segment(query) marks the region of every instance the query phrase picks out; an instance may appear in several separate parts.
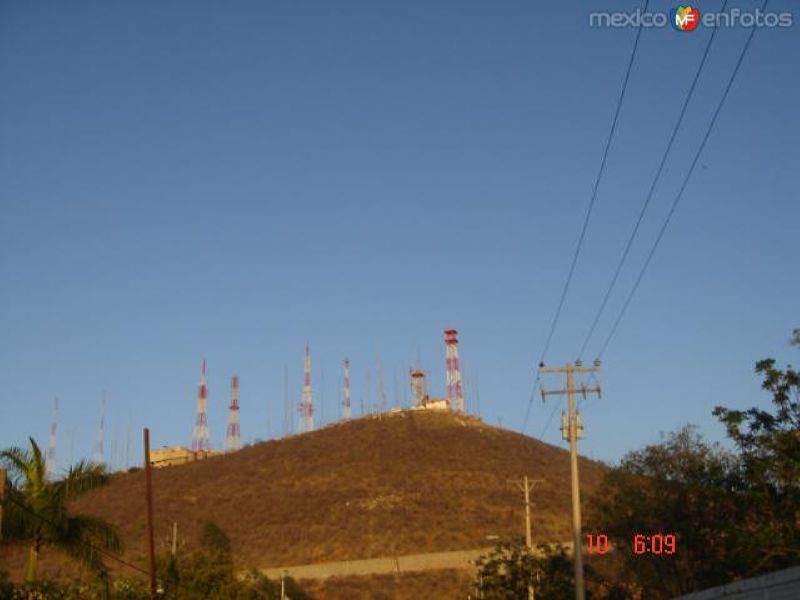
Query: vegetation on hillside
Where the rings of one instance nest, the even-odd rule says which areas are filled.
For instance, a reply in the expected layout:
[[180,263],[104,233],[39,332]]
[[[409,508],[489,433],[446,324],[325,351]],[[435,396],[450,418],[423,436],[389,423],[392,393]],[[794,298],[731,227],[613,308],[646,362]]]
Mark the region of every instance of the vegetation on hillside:
[[[281,591],[281,582],[271,580],[255,571],[244,578],[236,578],[229,538],[225,532],[212,522],[206,522],[203,527],[200,539],[200,548],[192,552],[175,556],[170,554],[159,558],[158,573],[161,592],[160,597],[166,600],[203,600],[209,598],[224,600],[279,600]],[[283,583],[285,594],[293,600],[312,600],[291,578],[286,578]]]
[[[527,597],[528,586],[533,585],[536,600],[562,600],[574,597],[575,591],[574,566],[570,549],[560,544],[538,544],[532,552],[526,547],[522,538],[503,540],[490,552],[479,560],[473,585],[476,590],[476,597],[486,600],[516,600]],[[590,564],[584,563],[585,592],[587,600],[626,600],[637,598],[636,589],[618,581],[619,564],[614,565],[602,574]]]
[[476,587],[478,591],[478,596],[487,600],[513,600],[527,597],[528,586],[533,584],[538,600],[559,600],[573,596],[575,588],[572,565],[563,546],[542,544],[538,545],[535,552],[529,551],[521,540],[510,540],[499,543],[492,551],[477,562]]
[[[199,548],[188,553],[176,555],[170,554],[159,556],[157,562],[158,597],[163,600],[280,600],[282,585],[286,598],[293,600],[312,600],[293,579],[287,577],[283,582],[270,580],[254,570],[245,577],[236,577],[228,537],[216,524],[209,522],[204,524],[200,537],[201,543]],[[54,582],[28,582],[21,586],[13,584],[0,572],[0,600],[105,600],[112,598],[119,600],[150,600],[150,593],[147,583],[142,577],[134,579],[119,576],[110,586],[105,580],[94,578],[82,580]]]

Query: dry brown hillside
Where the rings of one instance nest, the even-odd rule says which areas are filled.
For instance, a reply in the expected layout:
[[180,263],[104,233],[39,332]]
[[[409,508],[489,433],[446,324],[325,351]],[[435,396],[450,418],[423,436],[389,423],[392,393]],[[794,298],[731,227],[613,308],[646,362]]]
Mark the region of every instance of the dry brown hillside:
[[[241,451],[200,462],[154,471],[156,535],[159,551],[166,551],[173,521],[178,521],[180,543],[193,547],[204,521],[214,521],[230,535],[236,564],[240,568],[277,566],[422,552],[486,547],[486,535],[522,534],[523,520],[521,493],[509,487],[506,480],[527,474],[548,480],[535,494],[534,535],[538,541],[568,540],[570,507],[568,452],[518,434],[486,425],[475,418],[442,413],[409,411],[380,417],[369,417],[329,426],[315,432],[254,445]],[[126,546],[126,557],[142,565],[146,564],[144,492],[144,471],[116,474],[110,486],[83,497],[76,508],[106,518],[119,526]],[[582,458],[580,463],[583,492],[588,496],[600,483],[604,466]],[[158,441],[158,427],[151,434]]]

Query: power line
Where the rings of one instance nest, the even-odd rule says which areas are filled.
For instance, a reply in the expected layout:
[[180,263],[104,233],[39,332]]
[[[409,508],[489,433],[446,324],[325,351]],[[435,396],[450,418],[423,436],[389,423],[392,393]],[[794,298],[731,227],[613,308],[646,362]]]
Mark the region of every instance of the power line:
[[[718,28],[714,27],[709,38],[691,84],[680,111],[679,116],[673,128],[646,197],[619,261],[610,283],[579,352],[578,357],[582,357],[595,331],[597,325],[604,311],[624,265],[648,207],[653,197],[654,192],[662,174],[665,164],[670,153],[679,130],[707,59],[712,44],[717,32]],[[719,12],[724,14],[729,0],[724,0]]]
[[[581,230],[565,283],[560,296],[539,361],[539,366],[543,365],[559,320],[583,244],[594,207],[600,182],[604,172],[611,144],[617,125],[622,106],[642,32],[642,23],[640,23],[627,66],[621,90],[617,102],[608,137],[604,149],[600,165],[593,187],[588,207],[582,225]],[[528,404],[521,432],[525,433],[535,392],[535,387]],[[646,12],[650,0],[644,0],[641,12]]]
[[[539,363],[543,362],[553,337],[576,266],[579,255],[583,244],[595,203],[600,182],[604,172],[612,140],[614,135],[631,72],[642,31],[642,24],[640,23],[629,60],[609,133],[605,146],[600,165],[593,187],[588,208],[582,226],[578,241],[568,273],[546,341]],[[646,12],[650,0],[645,0],[643,5],[642,12]]]
[[[598,354],[598,358],[602,358],[621,321],[627,310],[659,245],[692,175],[701,154],[708,140],[723,106],[728,96],[740,67],[753,39],[756,28],[754,24],[743,47],[720,100],[713,114],[712,118],[679,189],[662,226],[629,294],[626,299],[615,321]],[[760,11],[764,12],[769,0],[764,0]]]
[[537,374],[537,378],[536,379],[527,405],[521,433],[525,432],[529,418],[531,409],[536,392],[536,388],[540,380],[540,375]]
[[546,422],[539,437],[540,440],[543,440],[544,436],[548,429],[559,406],[557,403],[554,403],[553,408],[551,411],[547,421]]

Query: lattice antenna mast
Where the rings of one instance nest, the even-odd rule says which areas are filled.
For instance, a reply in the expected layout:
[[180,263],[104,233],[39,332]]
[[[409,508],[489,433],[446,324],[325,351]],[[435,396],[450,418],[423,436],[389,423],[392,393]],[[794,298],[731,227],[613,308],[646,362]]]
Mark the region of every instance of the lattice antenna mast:
[[301,433],[309,432],[314,429],[314,417],[313,398],[311,382],[311,366],[310,349],[306,343],[304,369],[304,383],[303,387],[302,398],[298,406],[298,411],[300,418],[299,429]]
[[285,437],[291,434],[291,427],[292,415],[291,406],[288,383],[288,366],[284,364],[283,377],[283,435]]
[[392,372],[393,384],[393,406],[397,408],[402,408],[400,397],[400,393],[397,375],[397,371],[395,367]]
[[231,383],[231,400],[229,408],[229,414],[227,430],[226,449],[228,452],[239,450],[241,446],[240,437],[239,397],[239,380],[238,376],[233,376]]
[[196,416],[196,420],[193,433],[192,448],[192,452],[206,452],[211,450],[209,439],[209,435],[207,419],[208,401],[206,371],[206,362],[203,358],[201,369],[201,376],[200,383],[198,387]]
[[124,465],[126,469],[130,466],[130,454],[131,448],[132,428],[129,422],[126,427],[125,455],[125,460]]
[[419,368],[410,370],[412,394],[414,399],[414,405],[418,407],[425,405],[427,394],[425,372]]
[[351,391],[350,368],[350,363],[349,359],[345,358],[343,364],[343,384],[344,386],[342,411],[343,419],[347,420],[351,418]]
[[464,412],[464,401],[458,351],[458,333],[456,329],[449,328],[444,331],[445,342],[446,346],[446,367],[447,399],[450,409],[459,412]]
[[59,402],[58,398],[56,396],[54,403],[53,419],[51,424],[48,449],[46,457],[46,477],[50,478],[54,477],[56,465],[56,442],[58,418]]
[[362,415],[365,414],[365,410],[370,413],[372,413],[374,409],[374,405],[372,404],[371,387],[371,374],[368,368],[365,374],[365,399],[362,403],[361,410]]
[[104,451],[104,435],[105,423],[106,401],[106,396],[104,391],[103,393],[101,403],[101,412],[99,426],[96,443],[94,461],[97,464],[102,464],[105,462]]
[[376,367],[377,383],[376,387],[378,408],[377,412],[380,414],[386,410],[387,397],[386,397],[384,376],[382,363],[379,355],[376,355]]

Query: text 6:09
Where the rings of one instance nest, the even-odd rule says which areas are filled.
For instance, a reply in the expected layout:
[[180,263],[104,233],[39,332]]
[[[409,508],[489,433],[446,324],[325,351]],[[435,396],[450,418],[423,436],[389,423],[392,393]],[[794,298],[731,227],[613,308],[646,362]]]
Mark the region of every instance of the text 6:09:
[[655,555],[667,554],[670,555],[676,553],[676,536],[673,534],[656,534],[650,535],[638,534],[634,536],[634,553],[639,555],[647,553]]

